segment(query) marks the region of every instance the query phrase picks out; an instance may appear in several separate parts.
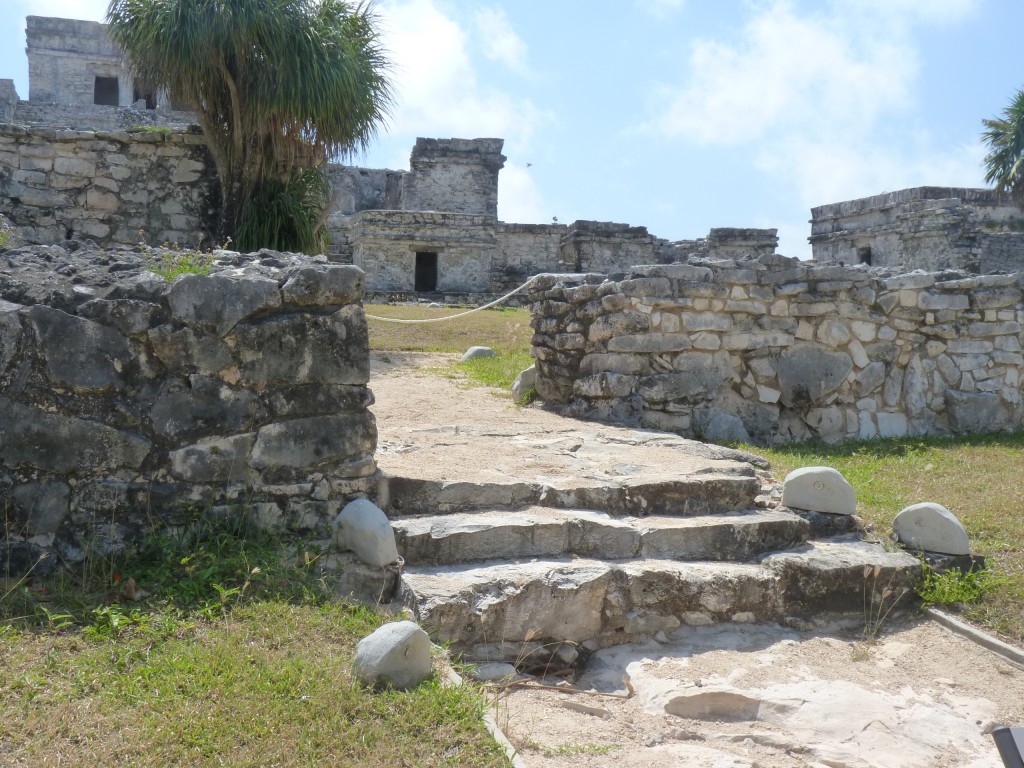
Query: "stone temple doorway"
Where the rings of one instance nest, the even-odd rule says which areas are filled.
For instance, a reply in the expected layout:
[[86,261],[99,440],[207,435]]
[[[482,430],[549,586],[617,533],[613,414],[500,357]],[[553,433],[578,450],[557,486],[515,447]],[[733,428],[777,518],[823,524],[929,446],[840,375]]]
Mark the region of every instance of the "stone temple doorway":
[[419,292],[435,292],[437,288],[438,268],[438,254],[434,252],[416,252],[416,257],[414,279],[414,291]]

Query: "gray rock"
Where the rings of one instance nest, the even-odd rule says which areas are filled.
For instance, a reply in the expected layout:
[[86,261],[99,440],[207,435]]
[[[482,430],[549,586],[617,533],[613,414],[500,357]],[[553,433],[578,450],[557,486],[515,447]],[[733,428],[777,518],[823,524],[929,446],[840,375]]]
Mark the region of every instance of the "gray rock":
[[219,379],[193,374],[186,380],[170,380],[156,398],[149,412],[154,431],[159,435],[175,438],[196,438],[221,434],[247,431],[251,429],[254,420],[263,415],[255,405],[256,394],[250,391],[234,389]]
[[167,292],[167,298],[173,319],[189,324],[205,325],[214,328],[219,335],[223,336],[241,321],[263,310],[281,305],[281,295],[277,281],[259,278],[236,279],[221,275],[202,275],[190,274],[176,279]]
[[777,365],[779,383],[782,394],[780,399],[784,405],[792,407],[817,403],[826,395],[834,391],[845,381],[853,366],[852,360],[849,355],[843,352],[829,352],[810,345],[799,345],[789,350],[779,357]]
[[405,689],[415,686],[431,675],[430,642],[428,634],[410,620],[385,624],[357,644],[353,668],[356,678],[368,685],[389,685],[399,689]]
[[750,443],[751,439],[741,419],[737,416],[720,411],[713,408],[708,414],[702,426],[704,439],[710,442],[721,443]]
[[285,468],[310,469],[324,464],[354,460],[373,455],[376,444],[377,433],[372,413],[354,413],[298,419],[268,425],[260,428],[251,456],[252,466],[260,469]]
[[922,502],[904,508],[893,520],[893,530],[899,542],[909,549],[953,555],[970,555],[970,546],[967,534],[959,520],[942,505],[931,502]]
[[465,361],[476,358],[491,357],[496,356],[496,352],[491,348],[484,346],[471,346],[464,354],[461,361]]
[[0,300],[0,376],[5,373],[8,366],[14,357],[18,349],[22,334],[22,329],[18,312],[22,307],[16,304]]
[[336,540],[340,549],[353,551],[361,561],[371,566],[382,567],[398,561],[399,557],[392,525],[383,511],[367,499],[356,499],[348,504],[339,514],[334,523],[337,528]]
[[515,679],[519,677],[518,671],[513,664],[501,662],[491,662],[476,665],[471,669],[470,674],[473,679],[482,682]]
[[971,393],[952,390],[947,390],[945,394],[946,409],[948,414],[950,427],[955,433],[966,434],[996,430],[1002,426],[1005,416],[998,395],[994,393]]
[[244,382],[272,384],[276,386],[301,384],[311,382],[328,384],[363,385],[369,381],[369,356],[363,353],[368,346],[368,333],[364,314],[360,307],[351,305],[329,315],[298,314],[275,317],[264,322],[238,325],[234,332],[241,350],[242,376]]
[[756,720],[761,701],[727,688],[696,687],[671,697],[664,705],[664,711],[669,714],[690,719],[724,721],[741,721]]
[[183,368],[194,368],[204,372],[215,373],[230,366],[233,361],[231,349],[217,336],[188,327],[175,330],[171,325],[167,324],[151,329],[148,334],[149,340],[155,354],[165,366],[172,369]]
[[524,400],[530,391],[536,389],[537,375],[536,365],[532,365],[519,374],[513,383],[511,389],[513,400],[517,402]]
[[88,318],[112,327],[125,336],[131,336],[147,330],[160,310],[159,306],[151,302],[126,299],[113,300],[103,299],[96,299],[79,306],[77,314],[81,317]]
[[856,513],[856,496],[853,488],[838,471],[833,468],[820,466],[800,468],[789,473],[784,480],[782,504],[787,507],[825,513],[852,515]]
[[124,468],[138,469],[149,452],[152,443],[140,436],[118,430],[98,422],[37,410],[0,396],[0,461],[10,467],[26,465],[57,472],[78,472]]
[[358,302],[363,297],[364,273],[359,267],[351,266],[310,265],[300,268],[291,275],[282,288],[282,294],[285,305],[304,306],[338,306]]
[[68,514],[71,489],[67,483],[51,480],[44,480],[23,484],[15,487],[11,495],[25,522],[26,533],[31,536],[56,532]]
[[76,389],[89,390],[116,389],[121,387],[123,382],[120,372],[129,362],[131,355],[126,339],[114,330],[101,324],[41,305],[34,305],[23,313],[35,331],[51,380]]
[[212,482],[244,482],[250,479],[248,457],[256,438],[254,432],[225,438],[216,438],[204,441],[170,452],[171,472],[177,478],[191,482],[207,483]]

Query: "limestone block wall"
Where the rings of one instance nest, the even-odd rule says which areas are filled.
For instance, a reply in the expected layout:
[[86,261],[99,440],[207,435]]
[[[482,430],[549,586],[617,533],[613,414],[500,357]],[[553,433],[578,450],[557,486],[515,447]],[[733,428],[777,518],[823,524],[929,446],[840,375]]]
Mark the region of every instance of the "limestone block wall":
[[324,534],[328,522],[351,497],[376,494],[376,429],[370,406],[368,334],[362,308],[363,273],[355,267],[330,265],[324,260],[267,252],[245,256],[223,252],[212,275],[188,275],[171,283],[145,270],[145,257],[127,250],[65,252],[61,247],[34,246],[4,253],[0,268],[0,505],[6,513],[0,548],[0,572],[45,558],[40,569],[81,560],[88,549],[111,551],[154,527],[179,524],[190,515],[218,515],[246,509],[266,528]]
[[[986,242],[990,235],[1020,232],[1024,221],[1024,209],[1009,196],[985,189],[920,187],[812,208],[812,229],[810,239],[815,260],[848,264],[866,263],[909,271],[916,269],[931,271],[957,269],[983,274],[989,271],[982,262],[988,249]],[[1003,242],[999,262],[1015,272],[1024,270],[1024,238]]]
[[615,272],[624,270],[627,265],[657,263],[660,251],[656,250],[656,239],[650,235],[645,227],[609,222],[578,220],[573,223],[561,243],[560,260],[567,271],[583,273],[588,272]]
[[29,97],[30,101],[66,104],[93,104],[95,77],[118,78],[119,94],[118,106],[132,104],[133,88],[131,80],[123,70],[120,55],[107,36],[105,25],[95,22],[53,17],[28,16],[26,20],[26,34],[30,90]]
[[410,159],[410,172],[402,176],[402,209],[408,211],[433,211],[485,215],[496,218],[498,175],[506,159],[501,153],[504,139],[492,138],[470,139],[441,139],[417,138]]
[[963,433],[1019,427],[1024,419],[1020,393],[1024,361],[1021,352],[1023,313],[1021,275],[968,276],[964,273],[892,273],[884,270],[806,262],[769,254],[755,260],[695,260],[690,263],[635,267],[626,279],[615,283],[600,275],[544,276],[534,284],[530,294],[539,395],[579,416],[643,425],[710,440],[739,439],[768,443],[815,438],[830,440],[884,436]]
[[490,290],[494,292],[504,292],[520,285],[533,275],[548,272],[565,272],[569,270],[561,261],[561,242],[569,228],[565,225],[511,224],[499,221],[496,232],[497,247],[493,265]]
[[15,225],[21,237],[32,243],[56,243],[68,239],[89,238],[101,243],[137,244],[142,230],[148,243],[176,242],[194,245],[200,234],[212,232],[218,192],[215,170],[201,134],[194,132],[156,131],[118,132],[29,129],[9,124],[0,126],[0,212]]
[[415,289],[417,253],[436,253],[437,266],[435,291],[443,292],[486,292],[490,284],[493,258],[496,249],[495,220],[489,216],[443,213],[400,211],[363,211],[352,217],[348,233],[352,249],[352,262],[367,273],[367,290],[410,292]]
[[0,79],[0,123],[5,123],[14,122],[15,111],[19,102],[19,98],[13,80],[9,79]]

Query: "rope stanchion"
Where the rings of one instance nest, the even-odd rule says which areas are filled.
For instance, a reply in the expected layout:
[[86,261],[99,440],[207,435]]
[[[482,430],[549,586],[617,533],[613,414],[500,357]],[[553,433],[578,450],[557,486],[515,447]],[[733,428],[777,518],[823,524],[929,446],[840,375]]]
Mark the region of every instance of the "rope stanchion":
[[401,324],[418,324],[440,322],[457,319],[495,306],[507,300],[516,294],[524,290],[541,275],[535,275],[528,280],[522,285],[501,297],[491,302],[455,315],[437,318],[415,319],[411,320],[383,317],[374,315],[366,314],[366,318],[379,321]]

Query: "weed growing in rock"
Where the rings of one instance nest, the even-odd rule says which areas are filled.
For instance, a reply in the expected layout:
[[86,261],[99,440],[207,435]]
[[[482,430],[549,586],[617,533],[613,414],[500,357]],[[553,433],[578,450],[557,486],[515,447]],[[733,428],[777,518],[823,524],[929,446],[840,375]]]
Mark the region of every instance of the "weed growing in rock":
[[880,565],[864,567],[864,616],[863,641],[872,642],[877,638],[885,621],[896,607],[900,600],[911,592],[907,587],[894,587],[894,579],[898,576],[895,572],[891,574],[887,583],[880,585],[879,580],[883,570]]
[[988,569],[979,569],[963,571],[955,567],[944,572],[939,572],[925,566],[921,579],[917,587],[917,593],[925,607],[962,605],[975,602],[983,598],[985,594],[1000,584],[1001,580]]
[[2,250],[13,247],[18,243],[18,240],[15,229],[11,223],[0,216],[0,250]]
[[[199,245],[195,248],[183,247],[178,242],[164,244],[155,247],[145,244],[145,233],[141,230],[139,245],[149,270],[171,282],[180,275],[191,274],[208,275],[213,269],[215,258],[213,249],[203,250],[203,234],[199,238]],[[223,245],[216,247],[220,250],[228,249],[232,240],[228,238]]]

